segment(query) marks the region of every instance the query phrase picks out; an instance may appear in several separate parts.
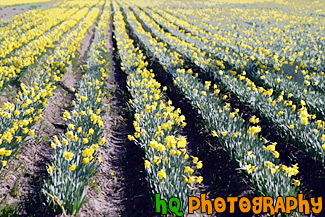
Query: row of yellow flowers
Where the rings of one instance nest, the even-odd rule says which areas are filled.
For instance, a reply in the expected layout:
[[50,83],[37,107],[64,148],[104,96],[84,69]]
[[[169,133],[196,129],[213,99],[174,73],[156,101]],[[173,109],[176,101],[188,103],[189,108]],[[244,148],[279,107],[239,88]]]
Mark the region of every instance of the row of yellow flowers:
[[38,25],[43,23],[46,18],[46,14],[53,12],[53,11],[57,9],[33,9],[35,10],[30,10],[26,12],[18,14],[7,20],[1,20],[0,23],[0,41],[7,39],[11,37],[17,37],[18,35],[23,33],[37,26]]
[[[196,47],[207,53],[210,57],[239,72],[246,71],[249,78],[266,88],[273,88],[275,92],[285,91],[287,99],[288,98],[297,104],[303,99],[306,103],[306,107],[312,112],[316,113],[319,117],[323,117],[325,114],[325,98],[324,94],[320,92],[307,87],[293,80],[292,81],[293,76],[284,75],[284,69],[283,71],[273,69],[279,69],[283,66],[274,66],[274,64],[268,66],[261,64],[257,56],[252,55],[248,60],[243,57],[248,54],[244,52],[244,55],[240,54],[223,44],[223,40],[217,41],[215,37],[218,33],[218,28],[202,22],[197,20],[190,22],[188,17],[180,15],[183,19],[179,19],[176,15],[172,15],[163,10],[158,8],[153,9],[145,9],[154,19],[161,20],[168,24],[168,30],[181,39],[190,43],[194,43]],[[241,43],[247,42],[243,38]],[[205,24],[205,28],[201,27],[203,24]],[[305,77],[308,81],[309,75]],[[321,64],[320,57],[318,62]],[[237,31],[236,34],[240,34]],[[311,55],[309,58],[313,58]],[[184,32],[185,29],[186,35]]]
[[186,149],[187,141],[185,137],[180,135],[180,131],[186,124],[184,115],[181,115],[181,110],[174,107],[171,101],[166,99],[161,89],[166,90],[154,77],[153,70],[147,69],[148,62],[142,51],[132,43],[135,42],[129,38],[125,25],[124,18],[117,3],[113,0],[114,12],[114,22],[115,30],[114,35],[117,42],[118,51],[121,61],[122,70],[127,74],[127,86],[132,98],[129,101],[130,106],[134,112],[134,121],[133,123],[135,131],[134,135],[129,135],[129,140],[133,141],[145,151],[145,158],[144,165],[147,172],[147,179],[152,191],[153,195],[159,193],[162,199],[168,200],[174,197],[178,197],[181,202],[181,210],[185,213],[187,212],[188,196],[195,195],[198,186],[204,179],[200,176],[196,176],[196,170],[202,168],[203,164],[197,157],[191,157]]
[[[255,116],[252,116],[249,123],[245,123],[239,114],[239,110],[231,108],[230,104],[223,101],[228,95],[219,96],[220,91],[217,86],[208,81],[203,84],[201,83],[191,69],[185,70],[182,58],[178,53],[168,51],[164,43],[158,43],[156,38],[149,33],[145,31],[132,12],[125,5],[124,7],[128,21],[132,29],[151,54],[162,64],[167,73],[173,77],[174,84],[177,88],[202,117],[206,124],[205,127],[210,131],[213,136],[217,137],[221,145],[229,155],[235,162],[236,166],[244,171],[245,176],[249,178],[252,187],[256,190],[258,194],[270,196],[274,198],[281,196],[296,196],[298,190],[296,186],[300,186],[300,180],[292,180],[292,176],[297,175],[298,171],[298,166],[294,165],[290,167],[278,164],[279,153],[276,150],[276,144],[258,135],[261,129],[258,125],[259,121]],[[150,27],[151,23],[146,22]]]
[[[43,21],[43,22],[26,31],[26,32],[10,35],[10,36],[1,41],[0,48],[0,58],[5,58],[15,50],[20,48],[27,43],[41,36],[53,27],[57,25],[72,15],[77,10],[68,10],[64,8],[56,8],[52,9],[48,9],[47,14],[44,14]],[[35,16],[34,19],[39,19],[39,17]],[[58,14],[62,14],[64,16],[58,16]],[[5,64],[7,63],[3,63],[1,64]]]
[[35,39],[30,41],[11,55],[9,57],[5,58],[0,61],[0,88],[6,87],[10,82],[18,77],[22,72],[26,71],[28,66],[34,65],[42,54],[46,52],[51,48],[53,48],[55,43],[62,39],[63,35],[77,25],[80,20],[87,14],[89,10],[88,8],[84,8],[78,11],[79,10],[75,8],[69,10],[65,13],[61,14],[62,10],[57,10],[58,13],[54,14],[54,16],[58,16],[60,14],[59,22],[63,21],[62,23],[54,27],[50,31],[46,32],[49,29],[47,25],[45,29],[41,29],[46,26],[40,25],[37,30],[39,37]]
[[17,5],[31,4],[42,3],[49,2],[52,0],[17,0],[3,1],[4,0],[0,1],[0,5],[1,7],[5,7]]
[[[250,7],[246,8],[239,6],[235,8],[223,7],[219,5],[213,10],[206,8],[196,11],[189,9],[184,10],[180,9],[176,10],[170,9],[168,11],[184,20],[189,21],[195,26],[203,27],[204,31],[212,33],[207,38],[211,38],[219,39],[215,42],[220,42],[220,51],[231,60],[238,66],[246,67],[242,63],[255,63],[262,68],[274,72],[280,76],[284,69],[292,74],[298,73],[304,77],[304,82],[307,87],[311,84],[312,89],[325,90],[324,81],[325,80],[324,67],[324,27],[319,17],[322,15],[314,16],[316,10],[319,5],[313,3],[312,9],[306,10],[307,0],[284,6],[274,14],[275,10],[264,10],[268,5],[262,4],[258,5],[259,11]],[[291,7],[299,5],[299,10],[292,10]]]
[[52,97],[57,84],[61,79],[71,63],[71,56],[75,55],[80,48],[82,40],[87,30],[93,23],[99,12],[99,8],[93,8],[86,16],[75,30],[69,33],[65,39],[50,57],[40,70],[39,75],[32,80],[30,86],[27,86],[23,83],[21,83],[21,89],[14,103],[7,102],[2,107],[0,111],[1,115],[0,120],[1,125],[0,132],[0,147],[1,151],[0,158],[1,162],[0,169],[6,166],[8,159],[16,153],[19,147],[26,139],[28,135],[33,136],[35,135],[35,130],[31,128],[39,119],[43,118],[42,113],[44,108],[47,104],[48,100]]
[[103,0],[65,0],[62,2],[57,3],[58,7],[67,7],[65,8],[73,7],[77,7],[81,8],[88,7],[92,7],[99,4],[102,4]]
[[[197,66],[215,82],[222,85],[227,90],[240,99],[240,101],[247,104],[261,116],[274,125],[279,131],[282,137],[293,142],[305,150],[316,160],[325,165],[325,142],[324,138],[325,130],[325,126],[324,121],[320,120],[316,121],[310,121],[317,117],[314,115],[310,115],[307,110],[305,101],[302,100],[299,105],[295,105],[291,100],[284,100],[284,90],[277,96],[273,94],[273,89],[265,89],[256,85],[253,81],[246,77],[246,72],[238,73],[234,71],[217,71],[220,66],[210,59],[206,53],[197,48],[192,43],[188,43],[174,36],[170,33],[166,33],[154,20],[134,7],[134,9],[142,20],[150,26],[155,35],[159,37],[169,45]],[[160,24],[164,26],[169,26],[161,21]],[[158,52],[162,50],[157,48]]]
[[[83,66],[85,72],[83,75],[78,88],[74,89],[76,99],[72,103],[74,106],[71,111],[65,111],[62,118],[67,123],[67,132],[62,134],[60,137],[54,136],[51,146],[54,150],[48,169],[49,175],[43,187],[43,191],[47,204],[52,206],[51,207],[54,212],[61,212],[69,214],[77,214],[84,202],[86,197],[89,180],[96,172],[97,167],[102,160],[97,153],[98,148],[106,143],[106,138],[102,136],[103,132],[104,123],[102,119],[103,113],[102,109],[104,104],[102,100],[105,90],[105,79],[108,75],[108,55],[107,44],[110,19],[110,2],[107,1],[102,13],[96,29],[95,36],[89,50],[87,64]],[[93,21],[94,16],[90,21]]]

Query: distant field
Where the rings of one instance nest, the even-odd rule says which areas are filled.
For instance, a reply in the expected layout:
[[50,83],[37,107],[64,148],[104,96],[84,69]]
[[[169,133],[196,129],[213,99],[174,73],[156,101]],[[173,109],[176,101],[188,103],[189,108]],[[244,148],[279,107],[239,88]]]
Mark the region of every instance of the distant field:
[[40,3],[49,2],[53,0],[1,0],[0,2],[0,6],[5,6],[3,7],[16,5],[31,4]]

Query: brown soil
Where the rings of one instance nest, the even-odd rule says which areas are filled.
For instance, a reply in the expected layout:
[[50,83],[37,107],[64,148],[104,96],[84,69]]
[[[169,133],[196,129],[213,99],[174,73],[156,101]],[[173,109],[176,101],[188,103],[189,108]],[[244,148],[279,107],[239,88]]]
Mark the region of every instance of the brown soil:
[[116,80],[114,86],[116,86],[116,90],[112,97],[114,116],[112,143],[113,151],[111,157],[112,168],[115,175],[111,181],[115,184],[111,185],[111,192],[115,193],[111,196],[119,211],[118,215],[111,214],[107,216],[128,216],[132,217],[143,216],[156,216],[153,211],[154,204],[152,206],[150,192],[148,184],[146,180],[146,174],[143,163],[144,153],[135,143],[131,142],[127,139],[127,135],[134,133],[132,125],[133,119],[133,115],[128,108],[127,101],[130,98],[126,88],[123,72],[118,69],[116,69],[114,76]]

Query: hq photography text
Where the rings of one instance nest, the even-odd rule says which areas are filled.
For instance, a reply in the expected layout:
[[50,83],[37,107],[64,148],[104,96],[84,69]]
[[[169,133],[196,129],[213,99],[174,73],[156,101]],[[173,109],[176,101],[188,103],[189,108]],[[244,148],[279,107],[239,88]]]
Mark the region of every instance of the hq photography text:
[[[285,213],[289,214],[295,211],[300,213],[309,214],[313,213],[317,214],[322,212],[322,197],[312,198],[308,199],[304,199],[304,195],[299,193],[297,197],[277,197],[275,201],[272,197],[255,197],[251,199],[244,197],[228,197],[225,199],[221,197],[218,197],[213,200],[207,199],[205,194],[201,194],[200,197],[196,197],[192,196],[188,198],[188,213],[191,214],[198,210],[202,212],[202,213],[213,214],[214,212],[219,213],[229,212],[230,213],[235,213],[236,204],[239,208],[240,212],[245,213],[252,212],[255,214],[268,213],[272,215],[279,213]],[[184,212],[179,208],[181,208],[181,204],[179,199],[175,197],[171,198],[168,201],[162,200],[160,194],[155,194],[155,200],[156,212],[162,214],[172,213],[178,216],[183,216]]]

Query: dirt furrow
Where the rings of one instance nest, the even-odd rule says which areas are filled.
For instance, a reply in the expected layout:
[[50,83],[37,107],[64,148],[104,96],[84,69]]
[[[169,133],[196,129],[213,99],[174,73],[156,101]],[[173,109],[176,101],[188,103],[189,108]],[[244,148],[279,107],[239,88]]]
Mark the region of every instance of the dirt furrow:
[[62,115],[65,110],[69,110],[72,106],[72,101],[74,97],[71,87],[76,88],[81,78],[82,70],[79,66],[85,62],[86,54],[94,34],[95,26],[91,26],[82,42],[83,49],[80,49],[79,53],[72,61],[72,65],[65,74],[43,112],[43,118],[36,123],[33,129],[36,129],[36,135],[25,143],[21,145],[21,148],[17,155],[16,159],[12,159],[11,163],[8,168],[4,171],[8,174],[0,174],[7,178],[0,183],[0,206],[8,210],[8,214],[13,214],[21,216],[50,216],[46,213],[47,209],[42,202],[40,195],[40,190],[43,184],[43,181],[47,175],[47,168],[46,166],[49,161],[52,151],[50,146],[50,142],[53,136],[62,133],[66,128],[65,123],[62,119]]

